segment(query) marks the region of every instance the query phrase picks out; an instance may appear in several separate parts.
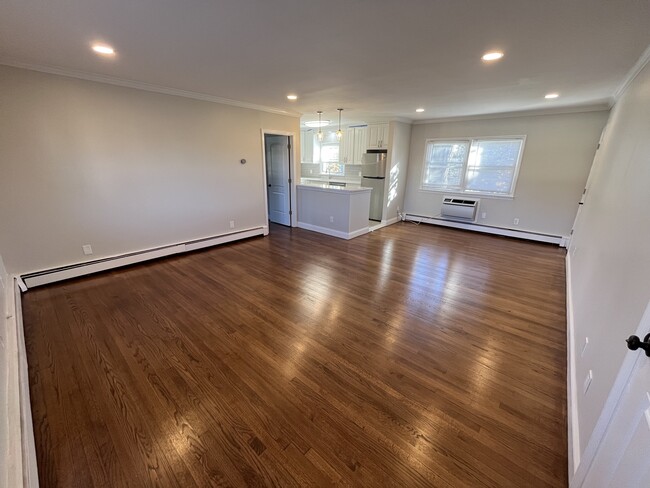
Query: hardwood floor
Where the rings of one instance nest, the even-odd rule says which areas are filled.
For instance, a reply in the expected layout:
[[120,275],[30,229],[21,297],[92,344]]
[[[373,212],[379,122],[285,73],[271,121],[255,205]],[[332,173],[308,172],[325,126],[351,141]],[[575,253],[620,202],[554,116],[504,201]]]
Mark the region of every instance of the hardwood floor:
[[271,235],[28,291],[22,298],[40,481],[43,487],[237,486],[562,487],[567,485],[564,250],[557,247],[431,226],[400,223],[347,242],[299,229],[272,226]]

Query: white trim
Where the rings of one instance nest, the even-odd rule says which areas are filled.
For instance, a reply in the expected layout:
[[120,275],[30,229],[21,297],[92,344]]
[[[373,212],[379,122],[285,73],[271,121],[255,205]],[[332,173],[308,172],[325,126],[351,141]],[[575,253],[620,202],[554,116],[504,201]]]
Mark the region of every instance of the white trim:
[[95,73],[91,73],[63,68],[54,66],[40,65],[20,62],[9,59],[0,59],[0,65],[2,65],[73,78],[131,88],[169,95],[199,100],[277,114],[294,117],[300,117],[301,113],[256,104],[229,99],[207,94],[168,87],[137,81],[123,79]]
[[568,475],[569,481],[573,477],[577,468],[580,463],[580,446],[579,423],[579,415],[577,401],[575,350],[574,315],[573,311],[572,290],[571,259],[570,253],[567,253],[565,260],[566,297],[567,343],[567,423],[568,455]]
[[21,426],[22,433],[21,442],[23,461],[23,486],[36,488],[39,486],[38,477],[38,472],[31,406],[27,357],[24,333],[21,294],[21,288],[19,287],[18,280],[13,280],[15,322],[17,333],[18,345],[18,371],[19,375]]
[[415,215],[406,213],[405,220],[442,226],[475,231],[485,233],[517,238],[560,245],[562,237],[558,236],[518,230],[469,223],[459,222],[432,217]]
[[642,54],[635,64],[626,75],[621,83],[615,91],[613,95],[613,101],[612,106],[617,102],[628,87],[636,77],[650,61],[650,44]]
[[344,239],[349,240],[362,235],[369,233],[370,231],[369,226],[349,233],[346,232],[328,228],[315,225],[298,221],[297,223],[297,227],[307,230],[316,232]]
[[220,235],[157,248],[139,251],[134,253],[112,256],[95,261],[74,264],[67,267],[41,271],[22,275],[24,281],[28,287],[33,287],[107,270],[175,254],[187,252],[238,240],[265,234],[269,229],[265,226],[261,226]]
[[393,224],[398,222],[399,221],[400,221],[399,217],[395,217],[387,220],[383,220],[375,225],[369,226],[371,232],[375,231]]
[[518,111],[498,113],[457,116],[433,118],[422,120],[414,120],[413,125],[435,124],[439,123],[458,122],[493,119],[534,116],[555,115],[579,113],[584,113],[600,111],[606,111],[611,108],[611,104],[608,100],[602,102],[585,105],[569,106]]
[[29,390],[29,382],[24,338],[20,292],[16,279],[13,277],[7,280],[5,292],[7,307],[5,320],[7,334],[5,347],[7,364],[7,392],[2,392],[6,406],[7,438],[7,452],[2,454],[6,462],[2,480],[9,487],[38,488],[38,475]]

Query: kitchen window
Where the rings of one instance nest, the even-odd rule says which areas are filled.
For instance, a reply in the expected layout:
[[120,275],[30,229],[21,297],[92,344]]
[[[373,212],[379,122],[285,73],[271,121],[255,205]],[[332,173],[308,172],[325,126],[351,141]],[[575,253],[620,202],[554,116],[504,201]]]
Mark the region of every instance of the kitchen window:
[[315,161],[319,162],[321,166],[321,174],[344,176],[344,165],[340,163],[340,144],[334,132],[328,132],[325,133],[325,137],[323,143],[316,140],[315,149]]
[[421,186],[422,190],[468,193],[480,195],[513,197],[514,190],[524,148],[525,136],[514,137],[442,140],[427,140],[426,144]]

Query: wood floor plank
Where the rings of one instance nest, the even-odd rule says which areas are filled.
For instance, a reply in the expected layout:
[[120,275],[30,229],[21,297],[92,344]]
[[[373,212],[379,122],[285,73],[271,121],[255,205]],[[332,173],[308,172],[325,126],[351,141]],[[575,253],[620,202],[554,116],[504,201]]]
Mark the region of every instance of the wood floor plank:
[[400,223],[347,242],[300,229],[272,226],[270,235],[30,290],[22,297],[39,474],[43,487],[200,486],[304,486],[565,487],[567,483],[566,422],[566,347],[564,250],[554,246],[431,226]]

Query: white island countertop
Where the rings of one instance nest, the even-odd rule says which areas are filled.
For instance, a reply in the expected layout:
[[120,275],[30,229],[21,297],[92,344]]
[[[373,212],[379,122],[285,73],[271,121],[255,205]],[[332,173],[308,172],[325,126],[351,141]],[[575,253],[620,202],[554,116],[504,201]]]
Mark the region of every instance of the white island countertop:
[[370,192],[372,188],[364,187],[358,184],[351,184],[347,183],[345,186],[333,184],[325,182],[314,182],[313,181],[302,183],[297,185],[298,188],[302,188],[307,189],[325,191],[330,192],[343,193],[347,194],[353,192]]

